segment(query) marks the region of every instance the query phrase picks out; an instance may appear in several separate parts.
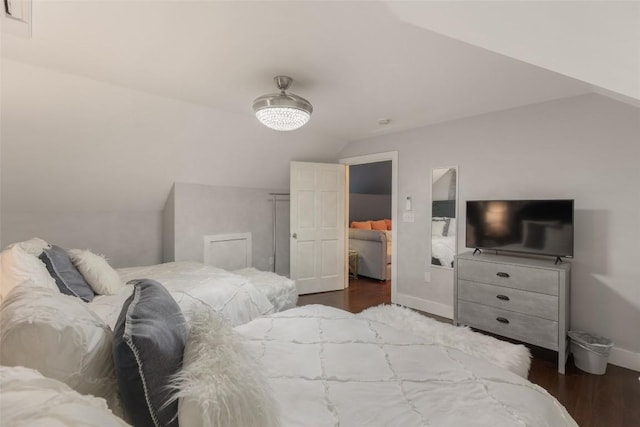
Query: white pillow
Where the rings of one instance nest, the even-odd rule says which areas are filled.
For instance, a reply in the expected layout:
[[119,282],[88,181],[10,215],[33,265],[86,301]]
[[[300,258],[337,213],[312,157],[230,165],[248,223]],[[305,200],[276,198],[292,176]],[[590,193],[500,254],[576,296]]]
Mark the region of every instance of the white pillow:
[[447,236],[456,236],[457,234],[457,230],[456,219],[454,218],[450,218],[449,220],[449,224],[447,232]]
[[44,287],[59,292],[57,285],[47,270],[45,264],[35,256],[28,253],[18,244],[15,244],[0,253],[0,301],[2,301],[11,290],[18,285],[37,286]]
[[11,291],[0,307],[0,364],[10,366],[23,366],[36,369],[45,376],[62,381],[80,393],[107,398],[112,404],[117,391],[112,355],[112,333],[108,326],[78,298],[40,287],[18,286]]
[[443,236],[444,230],[446,223],[446,221],[442,220],[438,220],[434,219],[433,221],[432,219],[432,236]]
[[128,426],[125,422],[111,413],[103,399],[79,394],[60,381],[45,377],[35,370],[22,367],[12,367],[0,366],[0,390],[2,390],[2,399],[0,399],[0,412],[3,424],[17,427],[28,426],[102,426],[106,427],[117,426]]
[[42,253],[44,249],[47,249],[51,247],[49,243],[39,238],[32,238],[32,239],[25,241],[14,243],[8,246],[8,248],[13,248],[11,247],[17,246],[26,252],[34,256],[38,257]]
[[191,328],[185,348],[182,371],[174,378],[173,383],[177,390],[173,397],[179,399],[178,418],[180,427],[209,426],[223,426],[266,427],[279,425],[278,409],[267,382],[261,374],[260,366],[245,349],[240,338],[220,314],[206,307],[191,314]]
[[102,295],[112,295],[117,293],[123,286],[119,274],[108,263],[104,256],[95,254],[88,250],[72,249],[67,251],[74,265],[94,291],[96,293]]

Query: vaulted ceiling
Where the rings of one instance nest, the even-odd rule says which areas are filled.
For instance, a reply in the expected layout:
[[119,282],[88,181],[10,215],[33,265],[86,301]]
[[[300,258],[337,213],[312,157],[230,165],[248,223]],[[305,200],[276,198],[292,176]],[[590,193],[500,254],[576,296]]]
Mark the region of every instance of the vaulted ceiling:
[[[33,1],[33,34],[30,39],[4,33],[2,38],[2,209],[19,212],[39,209],[118,210],[160,209],[173,180],[215,185],[286,188],[289,160],[332,160],[348,141],[593,91],[594,84],[607,91],[634,98],[633,82],[611,85],[608,78],[581,74],[563,64],[558,52],[568,48],[549,49],[556,60],[531,53],[542,49],[532,41],[514,47],[518,39],[511,39],[504,28],[480,25],[489,21],[492,13],[479,14],[478,23],[473,26],[464,11],[433,9],[440,2]],[[263,127],[254,118],[250,105],[255,97],[275,91],[271,77],[282,73],[295,79],[291,91],[308,99],[315,106],[311,123],[298,131],[281,134]],[[567,23],[568,46],[591,29]],[[582,70],[589,59],[584,53],[574,55]],[[439,20],[420,19],[426,12],[441,17]],[[388,126],[378,125],[379,118],[390,118]],[[504,46],[496,42],[505,38],[515,42]],[[603,68],[622,68],[614,60]],[[628,74],[638,62],[622,67]],[[591,63],[603,65],[596,57]]]

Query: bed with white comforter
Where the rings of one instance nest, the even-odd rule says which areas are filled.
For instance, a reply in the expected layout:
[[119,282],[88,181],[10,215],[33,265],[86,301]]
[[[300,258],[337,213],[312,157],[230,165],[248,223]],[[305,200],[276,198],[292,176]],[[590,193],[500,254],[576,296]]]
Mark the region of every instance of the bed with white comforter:
[[[190,313],[195,305],[203,304],[220,313],[233,325],[240,325],[260,316],[272,313],[276,310],[264,291],[260,289],[259,280],[252,281],[250,277],[233,273],[208,265],[196,262],[171,262],[152,266],[123,268],[117,270],[123,283],[136,279],[146,278],[156,280],[164,285],[176,301],[184,313]],[[132,294],[132,286],[125,285],[116,295],[97,295],[88,306],[113,329],[124,301]],[[280,286],[284,289],[290,289],[291,285],[288,282]],[[297,298],[297,292],[295,296],[289,295],[294,299],[293,306]],[[269,289],[278,286],[272,285]]]
[[269,300],[274,308],[274,313],[296,307],[298,298],[298,292],[295,281],[272,272],[263,271],[251,267],[233,271],[234,274],[242,275],[250,280]]
[[282,425],[287,426],[473,426],[577,426],[560,403],[543,389],[510,372],[451,348],[427,342],[424,338],[330,307],[314,305],[301,307],[257,319],[235,328],[246,340],[245,348],[260,361],[279,407]]
[[[150,401],[157,391],[176,386],[179,402],[176,416],[182,425],[313,426],[577,426],[561,404],[541,388],[511,372],[460,351],[433,335],[408,333],[412,328],[393,328],[380,317],[356,315],[335,308],[318,305],[299,307],[277,313],[264,292],[258,289],[261,275],[252,271],[236,274],[199,263],[180,262],[118,270],[121,282],[143,278],[154,279],[135,286],[138,291],[120,321],[148,324],[152,333],[138,335],[149,339],[146,355],[154,360],[180,360],[177,365],[166,364],[170,375],[149,394],[144,387],[144,399],[151,414],[167,402]],[[122,364],[116,366],[114,326],[134,285],[115,286],[115,294],[96,296],[90,304],[72,295],[65,295],[47,282],[46,269],[12,288],[0,306],[0,383],[0,425],[48,425],[53,418],[61,425],[85,425],[87,410],[95,414],[95,425],[124,425],[113,413],[124,416],[118,397],[128,398],[131,385],[128,376],[115,377]],[[189,328],[188,338],[177,346],[166,345],[168,334],[185,334]],[[270,287],[269,295],[285,305],[287,292]],[[180,314],[178,322],[160,322],[155,313]],[[142,374],[146,362],[135,352],[137,368],[130,371]],[[5,267],[19,265],[3,262],[3,279],[19,272]],[[142,301],[148,311],[129,312]],[[154,289],[153,298],[142,298],[139,293]],[[24,260],[43,270],[33,259],[22,255]],[[184,355],[182,359],[168,357],[169,351]],[[185,381],[175,380],[174,373],[179,371]],[[162,378],[157,365],[151,375]],[[117,328],[123,339],[126,328]],[[243,422],[251,415],[255,422]],[[228,423],[216,422],[223,417]]]
[[[287,426],[464,426],[577,427],[562,405],[544,390],[513,373],[450,347],[377,321],[330,307],[317,305],[300,307],[258,318],[233,329],[217,312],[195,305],[184,355],[179,387],[177,416],[181,426],[218,425],[264,427]],[[87,413],[94,414],[95,426],[125,425],[111,411],[126,418],[114,394],[112,332],[79,300],[39,287],[15,289],[2,306],[3,341],[10,337],[14,349],[9,351],[3,346],[3,365],[0,369],[0,424],[15,425],[45,425],[54,418],[60,425],[85,425]],[[31,328],[30,311],[26,307],[39,307],[36,329]],[[30,358],[17,357],[27,353],[20,345],[40,347]],[[45,378],[35,370],[45,366]],[[18,358],[32,363],[15,363]],[[68,375],[59,376],[54,368]]]

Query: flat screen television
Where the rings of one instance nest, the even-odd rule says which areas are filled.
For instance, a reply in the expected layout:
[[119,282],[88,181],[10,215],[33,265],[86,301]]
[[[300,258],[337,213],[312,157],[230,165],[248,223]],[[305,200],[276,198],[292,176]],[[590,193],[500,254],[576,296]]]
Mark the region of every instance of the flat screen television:
[[480,201],[467,201],[466,208],[466,247],[471,248],[484,249],[561,257],[573,257],[574,223],[574,200],[482,200]]

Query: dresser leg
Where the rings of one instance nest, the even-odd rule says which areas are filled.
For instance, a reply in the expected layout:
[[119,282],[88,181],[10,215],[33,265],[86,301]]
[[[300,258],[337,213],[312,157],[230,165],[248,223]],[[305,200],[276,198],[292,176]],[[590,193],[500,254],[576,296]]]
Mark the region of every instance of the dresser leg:
[[567,343],[567,341],[565,338],[564,342],[560,342],[560,347],[558,351],[558,372],[561,374],[565,374],[565,369],[569,354]]

